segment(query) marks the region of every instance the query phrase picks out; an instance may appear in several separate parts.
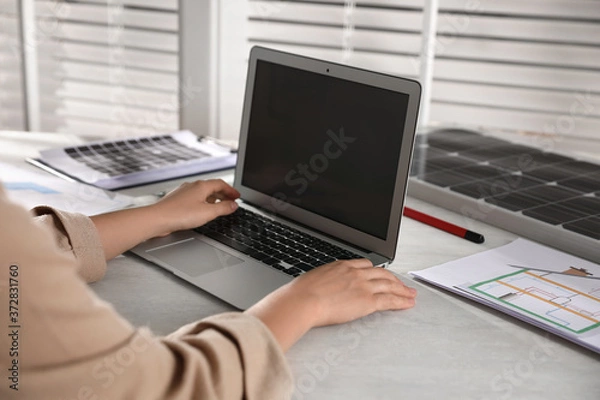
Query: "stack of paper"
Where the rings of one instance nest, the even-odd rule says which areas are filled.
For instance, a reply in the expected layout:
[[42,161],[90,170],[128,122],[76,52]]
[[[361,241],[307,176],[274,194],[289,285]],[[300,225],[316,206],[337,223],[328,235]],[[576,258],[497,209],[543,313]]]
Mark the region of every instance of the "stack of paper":
[[0,182],[8,193],[8,197],[15,202],[20,204],[29,209],[39,205],[51,206],[61,210],[91,215],[124,208],[129,206],[133,202],[131,197],[102,190],[85,184],[70,182],[54,177],[45,173],[36,173],[0,162]]
[[518,239],[508,245],[420,271],[410,272],[417,278],[492,307],[575,342],[592,350],[600,353],[600,266],[580,258],[522,239]]

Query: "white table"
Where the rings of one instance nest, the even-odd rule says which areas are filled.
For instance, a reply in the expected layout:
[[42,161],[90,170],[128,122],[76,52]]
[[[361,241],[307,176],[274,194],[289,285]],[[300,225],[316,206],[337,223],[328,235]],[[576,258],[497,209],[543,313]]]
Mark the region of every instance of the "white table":
[[[478,245],[406,218],[402,222],[401,236],[396,259],[389,268],[418,289],[417,306],[407,311],[378,313],[351,323],[312,330],[289,351],[287,357],[295,375],[296,385],[295,399],[467,399],[471,400],[492,399],[600,399],[600,356],[547,333],[488,308],[413,281],[406,272],[425,268],[509,243],[515,235],[409,197],[406,205],[484,234],[486,243]],[[115,306],[117,310],[134,324],[148,326],[159,334],[167,334],[183,324],[217,313],[234,310],[231,306],[194,287],[163,270],[126,254],[111,261],[106,277],[92,286],[93,290]],[[73,136],[0,132],[0,160],[23,166],[23,157],[35,155],[38,149],[75,143],[79,140]],[[143,195],[174,187],[177,181],[122,191],[131,195]]]

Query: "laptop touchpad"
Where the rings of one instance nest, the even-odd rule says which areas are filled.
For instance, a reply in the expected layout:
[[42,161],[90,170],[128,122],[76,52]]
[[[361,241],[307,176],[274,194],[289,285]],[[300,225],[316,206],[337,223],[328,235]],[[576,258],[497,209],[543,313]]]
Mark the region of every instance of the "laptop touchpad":
[[197,238],[190,238],[183,241],[149,250],[147,252],[162,262],[171,266],[171,268],[179,270],[192,277],[198,276],[224,268],[243,263],[244,261],[226,252],[216,248]]

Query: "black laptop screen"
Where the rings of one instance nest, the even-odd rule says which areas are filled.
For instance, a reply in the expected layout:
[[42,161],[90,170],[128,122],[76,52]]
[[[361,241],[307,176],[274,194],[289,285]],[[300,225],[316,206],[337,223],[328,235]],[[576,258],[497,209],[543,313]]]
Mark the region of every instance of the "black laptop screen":
[[248,130],[242,184],[250,188],[382,239],[386,239],[409,96],[404,94],[333,77],[258,60]]

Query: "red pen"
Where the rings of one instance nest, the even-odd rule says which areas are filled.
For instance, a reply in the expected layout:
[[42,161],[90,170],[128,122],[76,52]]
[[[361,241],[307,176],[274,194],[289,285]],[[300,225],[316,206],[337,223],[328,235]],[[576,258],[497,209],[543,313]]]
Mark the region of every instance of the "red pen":
[[408,207],[404,207],[403,214],[410,218],[439,229],[476,243],[483,243],[485,239],[483,235],[480,234],[450,223],[420,212]]

